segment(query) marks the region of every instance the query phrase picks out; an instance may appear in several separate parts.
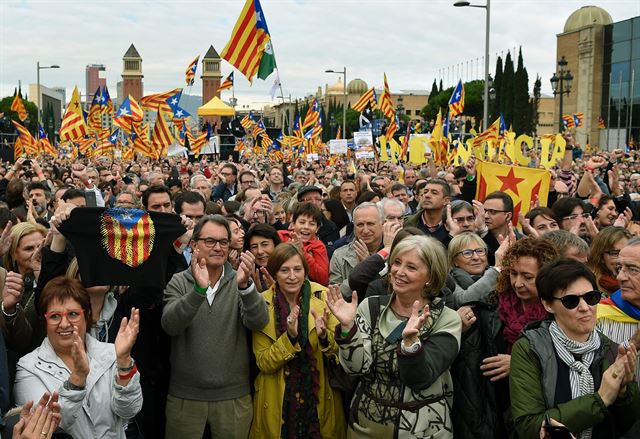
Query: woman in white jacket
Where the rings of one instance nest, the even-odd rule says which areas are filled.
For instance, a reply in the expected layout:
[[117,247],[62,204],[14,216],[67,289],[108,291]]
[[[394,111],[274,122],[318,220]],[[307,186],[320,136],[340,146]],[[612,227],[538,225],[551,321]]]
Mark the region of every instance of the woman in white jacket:
[[50,281],[43,290],[39,304],[44,313],[47,336],[39,347],[19,360],[14,390],[16,402],[22,404],[29,400],[36,400],[45,392],[58,391],[62,418],[59,427],[75,438],[95,437],[109,439],[125,439],[124,425],[139,412],[142,406],[142,395],[138,372],[130,353],[137,337],[139,325],[139,311],[133,308],[130,320],[123,318],[114,344],[100,342],[85,333],[92,323],[90,297],[78,279],[59,277]]

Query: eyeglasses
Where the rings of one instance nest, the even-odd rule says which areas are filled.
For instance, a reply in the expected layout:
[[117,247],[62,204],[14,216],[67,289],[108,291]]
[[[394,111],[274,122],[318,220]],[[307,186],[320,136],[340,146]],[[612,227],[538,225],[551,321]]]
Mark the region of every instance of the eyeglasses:
[[578,214],[574,214],[561,218],[564,220],[574,220],[578,218],[578,217],[587,218],[591,215],[590,214],[585,212],[586,213]]
[[211,238],[198,238],[194,240],[197,241],[202,241],[207,248],[213,248],[218,244],[219,244],[221,248],[226,248],[228,247],[230,243],[228,239],[223,239],[219,240]]
[[252,185],[256,184],[255,180],[250,180],[248,181],[244,180],[246,181],[241,181],[241,184],[246,185]]
[[44,316],[48,323],[54,325],[60,324],[63,317],[66,317],[69,322],[73,324],[80,322],[82,319],[84,314],[82,309],[74,309],[67,311],[51,311],[44,314]]
[[640,268],[634,266],[630,266],[619,264],[618,263],[615,267],[617,272],[619,273],[624,270],[625,271],[631,276],[634,277],[640,275]]
[[502,210],[490,209],[485,209],[485,212],[490,215],[493,216],[498,214],[499,213],[507,213],[511,211]]
[[487,249],[485,248],[478,248],[476,249],[469,249],[458,252],[455,256],[461,255],[465,258],[467,259],[471,259],[475,253],[479,257],[485,256],[487,253]]
[[579,305],[580,299],[584,299],[588,306],[594,306],[598,304],[601,298],[602,294],[600,291],[595,290],[579,295],[569,294],[559,298],[555,297],[551,299],[561,301],[564,307],[569,310],[574,309]]
[[470,215],[472,216],[458,217],[454,217],[453,220],[457,223],[459,224],[464,223],[471,223],[475,222],[476,218],[474,215]]

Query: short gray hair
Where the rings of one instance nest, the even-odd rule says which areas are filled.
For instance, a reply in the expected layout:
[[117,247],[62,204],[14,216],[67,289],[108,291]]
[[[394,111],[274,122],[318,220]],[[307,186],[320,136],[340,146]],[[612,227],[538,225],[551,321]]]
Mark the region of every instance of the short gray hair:
[[419,257],[426,266],[430,276],[430,280],[425,289],[426,297],[431,298],[436,297],[444,286],[449,272],[449,266],[445,249],[442,243],[433,237],[418,235],[409,236],[397,243],[392,253],[389,258],[389,266],[391,267],[398,256],[410,250],[416,250]]
[[222,226],[226,229],[229,240],[232,234],[228,220],[224,216],[217,214],[213,215],[206,215],[200,219],[194,228],[191,240],[195,241],[200,238],[203,228],[206,224],[211,223]]
[[[556,249],[560,255],[564,255],[570,247],[576,247],[581,254],[588,254],[590,250],[589,246],[584,239],[566,230],[554,230],[545,234],[542,239],[549,241]],[[627,245],[631,244],[632,238]]]
[[355,222],[355,217],[357,212],[360,210],[373,207],[377,210],[380,223],[384,223],[384,213],[382,209],[375,203],[371,202],[363,202],[355,207],[352,214],[353,221]]
[[376,203],[378,207],[382,210],[384,216],[384,214],[385,208],[390,205],[395,205],[404,213],[405,209],[406,211],[406,206],[399,200],[395,198],[388,198],[386,197],[377,203]]

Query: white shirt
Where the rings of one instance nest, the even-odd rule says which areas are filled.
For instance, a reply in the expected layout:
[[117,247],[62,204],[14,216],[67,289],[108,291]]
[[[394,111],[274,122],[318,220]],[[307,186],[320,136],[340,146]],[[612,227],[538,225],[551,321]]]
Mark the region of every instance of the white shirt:
[[207,290],[206,294],[208,303],[211,306],[219,289],[221,281],[224,277],[224,266],[223,264],[222,271],[222,272],[217,282],[212,286],[210,285]]

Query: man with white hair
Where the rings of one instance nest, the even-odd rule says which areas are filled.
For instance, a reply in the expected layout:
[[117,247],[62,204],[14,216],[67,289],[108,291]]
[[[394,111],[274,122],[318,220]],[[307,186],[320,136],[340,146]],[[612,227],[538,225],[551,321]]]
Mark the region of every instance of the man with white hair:
[[212,190],[213,186],[209,179],[203,175],[195,175],[191,178],[190,185],[191,190],[198,192],[204,197],[206,201],[211,200]]
[[367,258],[371,254],[377,252],[380,248],[382,244],[384,215],[383,210],[374,203],[366,202],[355,207],[353,214],[353,218],[355,238],[351,243],[336,250],[331,257],[330,266],[330,283],[338,284],[342,285],[341,291],[345,297],[350,300],[351,295],[351,291],[348,284],[348,275],[355,265]]
[[[620,289],[597,305],[597,326],[598,330],[615,342],[627,346],[631,343],[635,344],[636,348],[640,348],[640,237],[635,237],[628,241],[627,245],[620,250],[617,266],[617,279],[620,284]],[[636,368],[636,379],[640,384],[640,362]]]

